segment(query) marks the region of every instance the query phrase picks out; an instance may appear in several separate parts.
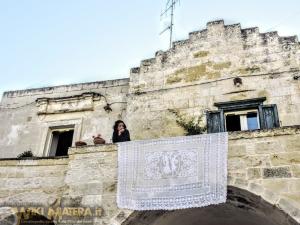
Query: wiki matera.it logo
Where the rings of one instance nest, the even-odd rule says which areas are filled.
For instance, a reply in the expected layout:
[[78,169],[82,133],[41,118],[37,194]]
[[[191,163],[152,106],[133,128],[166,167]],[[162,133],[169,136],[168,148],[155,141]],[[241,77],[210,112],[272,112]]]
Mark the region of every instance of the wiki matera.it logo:
[[9,225],[32,224],[53,224],[53,221],[60,222],[66,224],[75,224],[79,223],[92,224],[93,218],[102,216],[102,208],[94,207],[54,207],[56,208],[39,206],[40,207],[25,207],[0,207],[0,225]]

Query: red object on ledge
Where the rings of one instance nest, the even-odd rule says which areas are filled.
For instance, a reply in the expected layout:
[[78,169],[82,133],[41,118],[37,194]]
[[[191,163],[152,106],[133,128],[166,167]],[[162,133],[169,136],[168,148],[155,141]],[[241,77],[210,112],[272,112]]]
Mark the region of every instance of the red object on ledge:
[[76,141],[75,144],[75,146],[83,146],[87,145],[87,143],[82,141]]
[[105,144],[105,141],[102,137],[101,139],[101,134],[96,135],[98,136],[93,136],[93,141],[95,145],[100,144]]

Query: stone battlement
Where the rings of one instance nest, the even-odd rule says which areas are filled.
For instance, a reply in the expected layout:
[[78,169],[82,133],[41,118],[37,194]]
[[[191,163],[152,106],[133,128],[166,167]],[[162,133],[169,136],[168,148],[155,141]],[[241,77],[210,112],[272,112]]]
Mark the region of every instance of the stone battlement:
[[172,44],[172,48],[166,51],[157,51],[154,58],[146,59],[141,61],[140,67],[131,69],[131,74],[137,74],[141,72],[148,72],[152,68],[159,68],[163,67],[163,64],[169,61],[175,55],[181,51],[187,49],[193,52],[194,46],[198,45],[209,48],[209,43],[211,44],[232,44],[239,45],[244,50],[248,50],[263,47],[267,49],[281,49],[284,51],[291,52],[296,49],[300,50],[300,44],[297,36],[280,37],[276,31],[260,33],[258,27],[246,28],[242,29],[239,23],[235,24],[225,25],[223,20],[214,21],[208,22],[205,29],[189,33],[189,38],[184,40],[174,41]]

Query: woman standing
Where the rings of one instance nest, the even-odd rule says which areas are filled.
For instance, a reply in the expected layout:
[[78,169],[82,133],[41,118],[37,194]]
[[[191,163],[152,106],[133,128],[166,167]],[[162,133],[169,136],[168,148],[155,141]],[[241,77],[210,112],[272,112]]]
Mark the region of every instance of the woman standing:
[[113,128],[114,129],[113,133],[112,140],[113,143],[120,142],[130,141],[130,134],[126,127],[125,123],[121,120],[117,120]]

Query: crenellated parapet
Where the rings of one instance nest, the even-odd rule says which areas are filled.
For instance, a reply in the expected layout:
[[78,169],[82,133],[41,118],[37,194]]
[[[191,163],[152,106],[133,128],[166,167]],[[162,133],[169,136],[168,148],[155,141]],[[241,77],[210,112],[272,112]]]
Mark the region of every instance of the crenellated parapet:
[[[130,74],[132,82],[141,81],[139,76],[145,73],[149,74],[150,79],[154,79],[159,80],[156,73],[164,72],[164,76],[169,73],[172,74],[172,68],[174,73],[180,69],[187,69],[192,66],[196,66],[200,63],[230,63],[230,67],[235,71],[242,71],[243,74],[245,68],[256,67],[262,67],[258,70],[263,73],[274,72],[278,72],[280,69],[285,70],[290,70],[283,67],[299,68],[300,56],[299,57],[300,45],[297,36],[283,37],[279,36],[276,31],[260,33],[258,27],[242,28],[239,23],[235,24],[225,25],[223,20],[208,22],[205,29],[189,33],[188,39],[176,41],[172,43],[172,47],[166,51],[160,51],[156,52],[155,57],[150,59],[143,60],[139,67],[131,69]],[[222,75],[222,71],[214,71],[206,68],[206,71]],[[237,75],[239,73],[227,71],[227,74]],[[273,65],[275,61],[278,65]],[[154,78],[151,74],[156,74]],[[179,69],[174,71],[175,67]]]
[[[146,134],[150,137],[160,137],[171,131],[173,136],[183,128],[176,125],[175,118],[170,115],[168,109],[174,109],[191,118],[201,115],[205,115],[206,111],[217,110],[214,102],[227,102],[257,98],[266,98],[265,104],[277,104],[281,126],[300,124],[299,113],[300,108],[299,99],[300,53],[300,45],[296,36],[282,37],[275,31],[261,33],[258,27],[243,28],[240,24],[225,25],[223,20],[216,21],[208,22],[205,29],[189,33],[188,39],[173,42],[172,47],[165,51],[157,51],[153,58],[142,61],[139,67],[131,69],[127,108],[127,122],[132,125],[131,134],[137,138],[143,138]],[[205,124],[205,118],[202,123]]]

